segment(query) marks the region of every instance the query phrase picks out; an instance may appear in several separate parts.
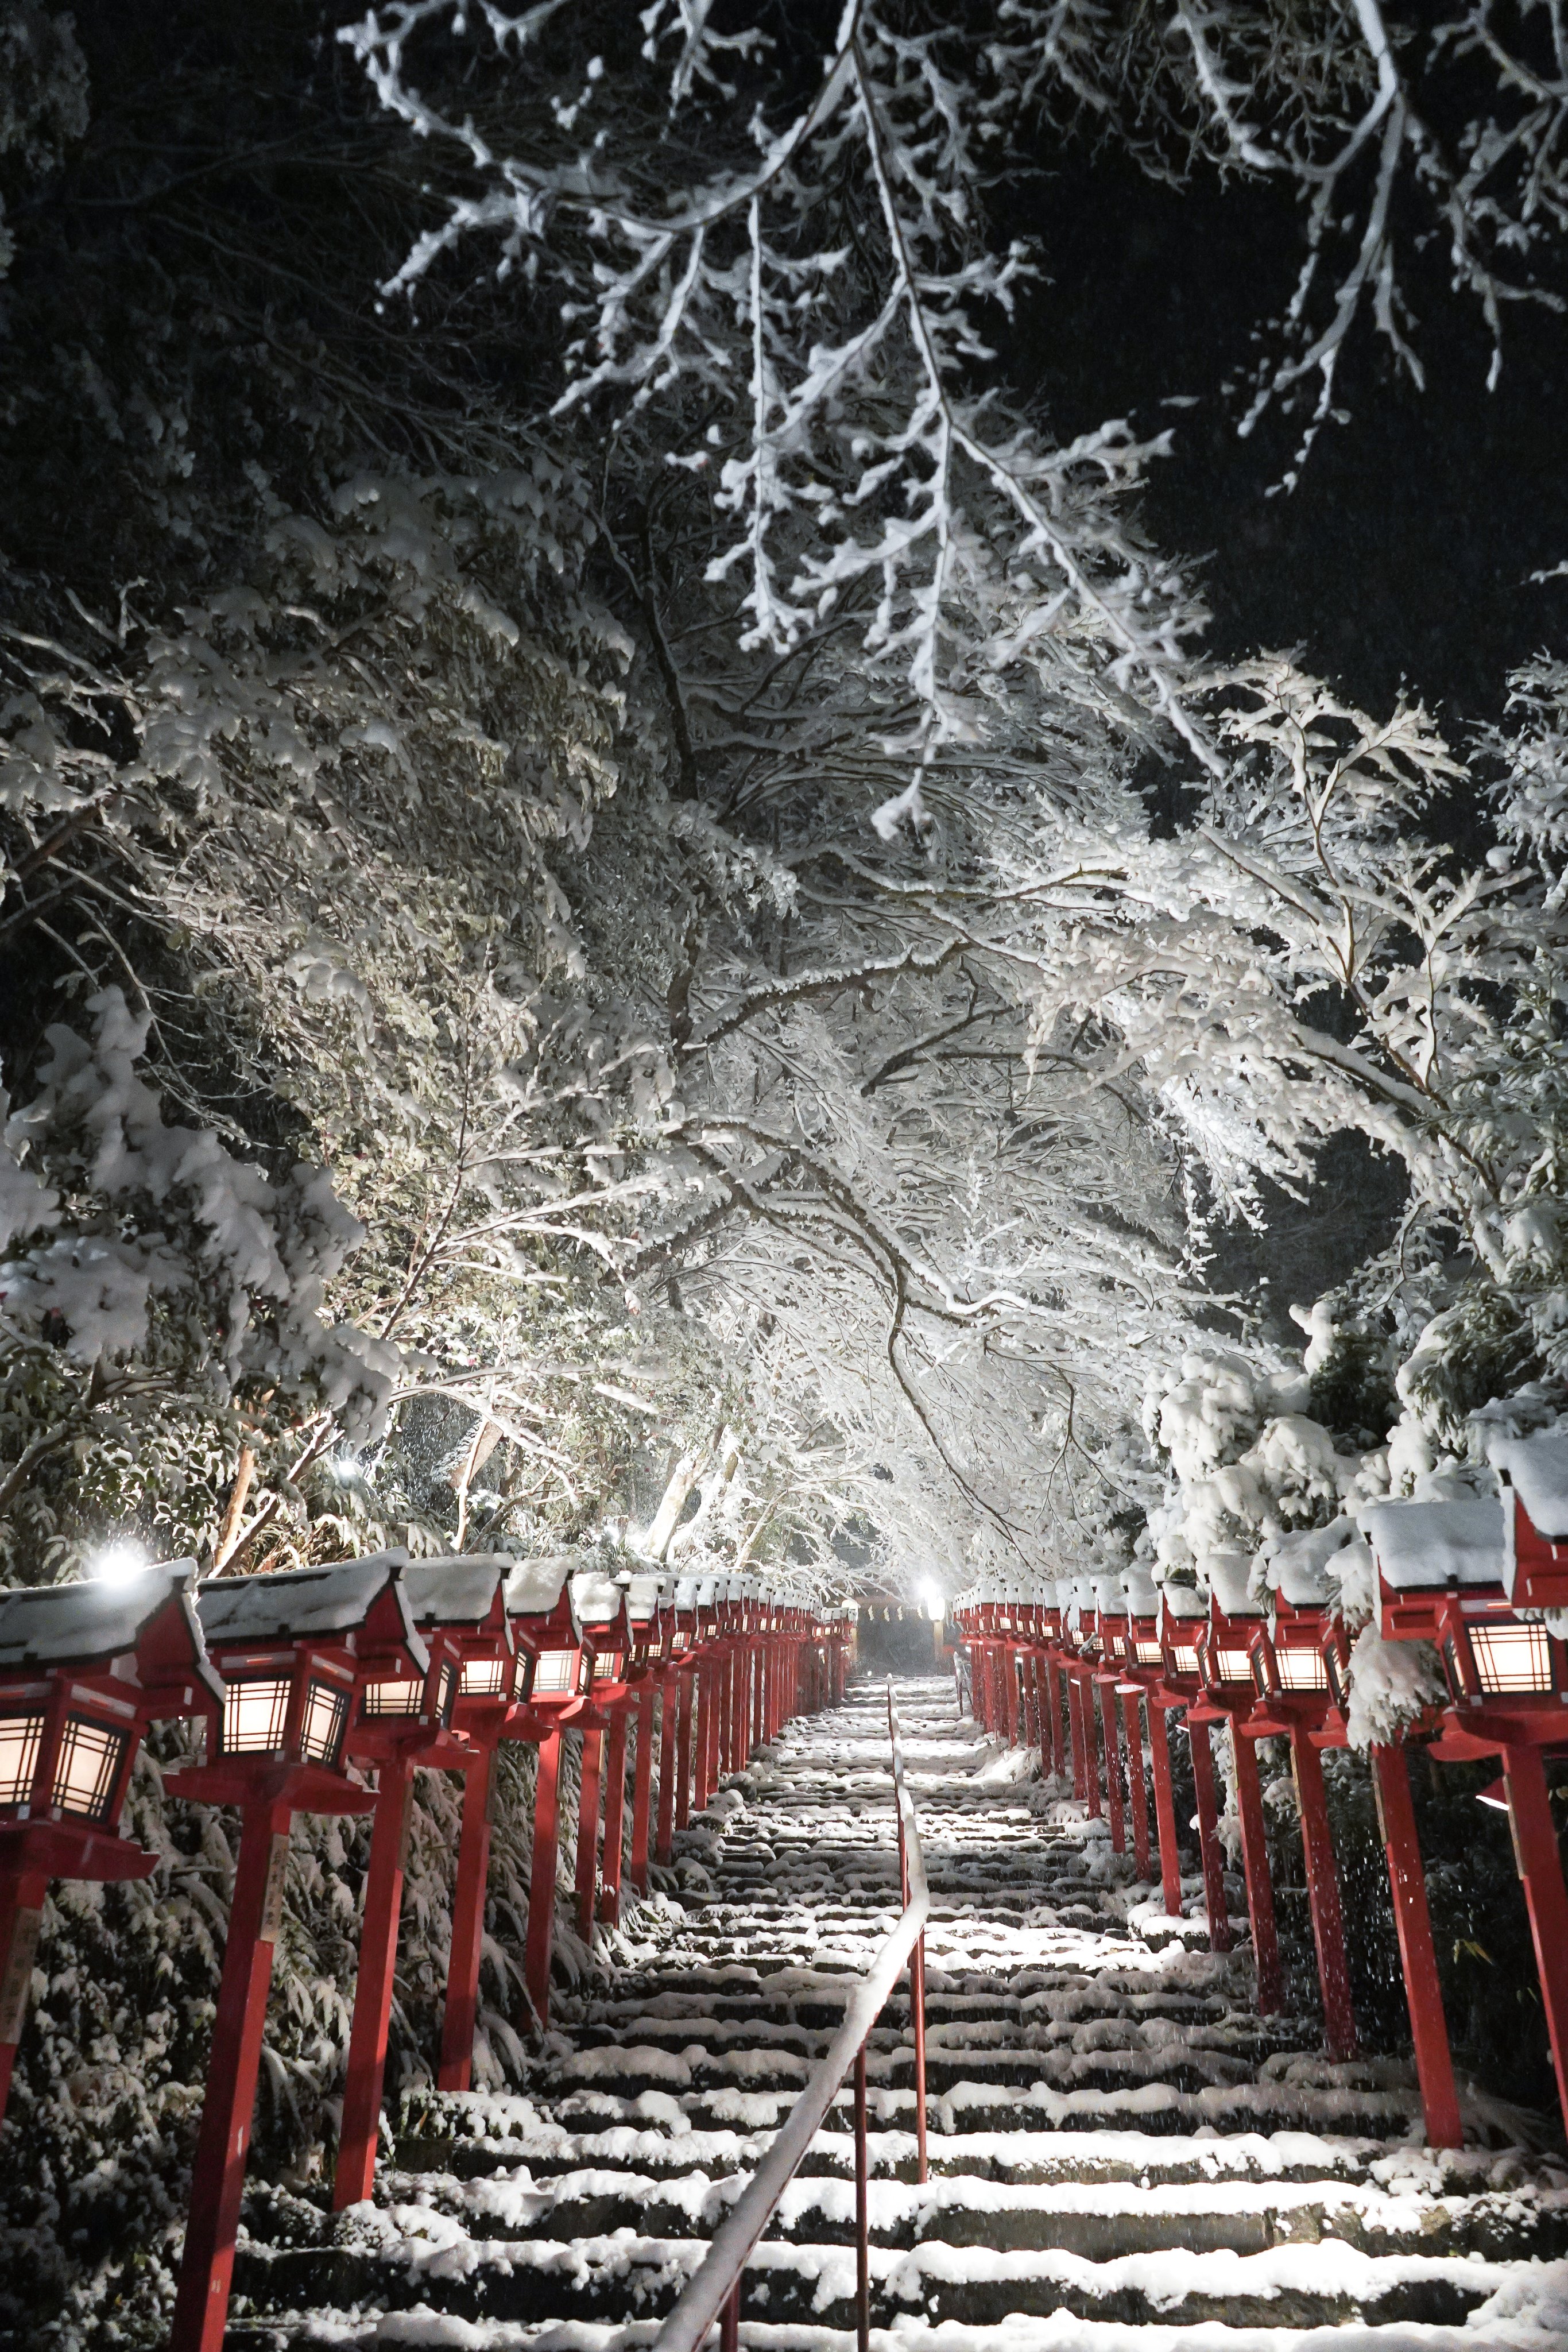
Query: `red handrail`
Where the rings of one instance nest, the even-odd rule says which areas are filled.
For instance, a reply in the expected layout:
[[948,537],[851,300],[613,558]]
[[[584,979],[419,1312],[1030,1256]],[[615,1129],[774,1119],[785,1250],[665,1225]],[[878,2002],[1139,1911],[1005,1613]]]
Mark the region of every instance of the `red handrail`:
[[910,1965],[910,1997],[915,2029],[917,2161],[921,2181],[927,2178],[925,2090],[924,1932],[931,1904],[917,1816],[905,1780],[902,1749],[890,1678],[888,1706],[904,1908],[846,2003],[841,2024],[748,2183],[712,2240],[706,2255],[654,2337],[653,2352],[696,2352],[716,2321],[720,2331],[720,2352],[737,2352],[741,2279],[745,2267],[819,2129],[852,2064],[854,2069],[857,2245],[857,2334],[860,2352],[869,2352],[869,2175],[865,2043],[907,1959]]

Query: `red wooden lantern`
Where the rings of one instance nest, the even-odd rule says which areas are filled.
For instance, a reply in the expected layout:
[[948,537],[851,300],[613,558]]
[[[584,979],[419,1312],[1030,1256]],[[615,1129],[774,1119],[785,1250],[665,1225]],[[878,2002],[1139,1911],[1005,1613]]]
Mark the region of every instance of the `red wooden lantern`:
[[538,1755],[535,1797],[528,1921],[525,1942],[524,1983],[540,2031],[548,2026],[559,1841],[559,1788],[562,1738],[585,1707],[593,1663],[571,1609],[568,1581],[580,1565],[579,1554],[559,1554],[516,1563],[507,1581],[505,1605],[517,1649],[516,1703],[505,1718],[504,1736],[536,1742]]
[[597,1906],[601,1797],[603,1801],[604,1916],[612,1924],[618,1916],[629,1689],[627,1676],[632,1646],[625,1583],[591,1570],[573,1575],[570,1587],[572,1609],[589,1665],[586,1691],[590,1701],[579,1719],[582,1744],[576,1876],[578,1931],[588,1941]]
[[[1430,1753],[1440,1760],[1466,1760],[1500,1753],[1515,1854],[1525,1895],[1563,2111],[1568,2118],[1568,1903],[1545,1778],[1543,1751],[1562,1747],[1565,1737],[1568,1658],[1548,1625],[1511,1607],[1507,1584],[1509,1531],[1504,1505],[1514,1502],[1514,1591],[1521,1591],[1516,1485],[1500,1494],[1445,1501],[1386,1502],[1366,1507],[1359,1516],[1377,1564],[1381,1626],[1385,1639],[1426,1639],[1437,1644],[1452,1703]],[[1517,1465],[1519,1441],[1506,1446]]]
[[653,1764],[655,1709],[662,1711],[662,1740],[670,1738],[674,1676],[666,1661],[674,1631],[673,1580],[655,1572],[632,1574],[627,1586],[626,1609],[631,1644],[628,1675],[635,1692],[636,1730],[631,1848],[627,1874],[640,1893],[648,1888],[653,1804]]
[[329,1567],[208,1583],[199,1597],[198,1612],[209,1652],[224,1680],[223,1704],[205,1764],[169,1778],[171,1794],[242,1808],[241,1840],[170,2352],[221,2352],[275,1941],[280,1922],[290,1827],[294,1811],[350,1814],[371,1811],[375,1800],[344,1768],[344,1753],[364,1662],[382,1678],[423,1679],[430,1657],[409,1616],[401,1580],[407,1554],[396,1551]]
[[[497,1752],[503,1738],[537,1742],[539,1748],[529,1918],[525,1956],[525,1986],[541,2032],[548,2017],[556,1860],[556,1825],[560,1727],[580,1706],[576,1643],[565,1587],[574,1557],[559,1555],[522,1561],[496,1554],[462,1564],[476,1579],[472,1603],[485,1600],[485,1613],[463,1628],[461,1674],[452,1723],[468,1754],[454,1904],[451,1953],[437,2082],[442,2090],[466,2090],[471,2081],[492,1825]],[[559,1647],[571,1653],[568,1670],[545,1676],[561,1688],[543,1695],[538,1708],[528,1702],[538,1654]],[[499,1577],[499,1598],[490,1598],[489,1570]]]
[[1186,1710],[1197,1811],[1199,1848],[1210,1948],[1228,1952],[1233,1944],[1223,1880],[1223,1859],[1218,1833],[1218,1810],[1209,1736],[1210,1715],[1203,1705],[1204,1686],[1199,1657],[1199,1637],[1208,1630],[1209,1603],[1193,1588],[1166,1582],[1161,1589],[1159,1636],[1165,1666],[1157,1700],[1172,1711]]
[[1128,1746],[1135,1855],[1141,1877],[1149,1878],[1152,1862],[1143,1760],[1143,1718],[1146,1704],[1151,1775],[1154,1788],[1162,1895],[1167,1916],[1181,1916],[1180,1868],[1166,1727],[1167,1704],[1163,1693],[1164,1652],[1160,1637],[1159,1592],[1144,1566],[1135,1563],[1122,1575],[1116,1680]]
[[[354,1763],[377,1767],[377,1794],[363,1907],[360,1956],[334,2188],[334,2208],[340,2210],[371,2195],[394,1973],[413,1771],[420,1767],[464,1769],[478,1761],[476,1752],[451,1727],[465,1677],[473,1663],[486,1685],[511,1673],[513,1643],[504,1607],[504,1579],[512,1563],[500,1555],[423,1559],[405,1568],[402,1582],[406,1605],[428,1653],[423,1675],[408,1675],[403,1653],[360,1654],[360,1697],[346,1748]],[[447,2003],[451,2009],[454,1977],[465,1970],[465,1933],[473,1945],[476,1978],[477,1939],[455,1902]]]
[[122,1809],[143,1732],[150,1721],[193,1713],[215,1717],[223,1692],[207,1662],[191,1598],[196,1564],[187,1560],[144,1569],[134,1576],[0,1593],[0,2118],[4,2115],[30,1985],[48,1880],[66,1875],[101,1883],[146,1877],[157,1859],[119,1833]]

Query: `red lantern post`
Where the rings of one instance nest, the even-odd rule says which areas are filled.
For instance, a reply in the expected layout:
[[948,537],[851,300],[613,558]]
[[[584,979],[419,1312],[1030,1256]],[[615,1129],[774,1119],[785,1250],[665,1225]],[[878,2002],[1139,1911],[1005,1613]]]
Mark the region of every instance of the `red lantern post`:
[[221,1685],[209,1665],[192,1600],[196,1564],[184,1560],[145,1569],[131,1577],[0,1593],[0,2118],[4,2117],[30,1987],[47,1885],[57,1876],[107,1883],[145,1878],[157,1860],[119,1832],[134,1760],[149,1722],[193,1713],[214,1718],[222,1702]]
[[401,1580],[407,1555],[392,1552],[325,1568],[208,1583],[197,1601],[204,1634],[225,1686],[214,1756],[167,1781],[170,1793],[200,1802],[237,1805],[241,1812],[241,1840],[171,2341],[171,2352],[221,2352],[276,1937],[280,1925],[291,1823],[295,1811],[352,1815],[371,1811],[376,1800],[343,1769],[344,1748],[363,1658],[398,1658],[423,1674],[429,1656],[410,1619]]
[[[413,1774],[418,1767],[465,1769],[478,1759],[452,1725],[465,1677],[472,1666],[487,1685],[503,1675],[509,1689],[514,1650],[503,1597],[510,1559],[495,1555],[423,1559],[404,1570],[403,1589],[411,1615],[429,1654],[423,1675],[410,1674],[407,1656],[361,1657],[362,1685],[346,1749],[352,1762],[377,1768],[378,1787],[364,1900],[360,1958],[334,2185],[334,2210],[342,2210],[371,2195],[392,1995]],[[455,1897],[453,1945],[459,1943]],[[483,1885],[476,1905],[482,1920]]]
[[1563,1710],[1568,1699],[1568,1651],[1540,1613],[1568,1606],[1568,1433],[1551,1428],[1526,1438],[1494,1443],[1493,1460],[1501,1475],[1501,1494],[1446,1502],[1388,1502],[1369,1507],[1360,1515],[1379,1570],[1380,1625],[1385,1640],[1426,1639],[1437,1644],[1451,1701],[1429,1755],[1444,1762],[1499,1756],[1519,1875],[1521,1881],[1563,2116],[1568,2118],[1568,1900],[1547,1793],[1543,1756],[1563,1744]]

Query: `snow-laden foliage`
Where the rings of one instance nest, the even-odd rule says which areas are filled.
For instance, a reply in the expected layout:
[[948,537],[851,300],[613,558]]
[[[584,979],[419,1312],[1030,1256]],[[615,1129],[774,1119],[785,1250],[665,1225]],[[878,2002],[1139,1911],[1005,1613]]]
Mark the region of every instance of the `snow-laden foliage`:
[[171,1124],[141,1072],[151,1016],[134,1016],[113,986],[86,1000],[90,1039],[64,1023],[51,1025],[35,1097],[10,1112],[0,1148],[0,1331],[4,1335],[0,1516],[13,1568],[57,1572],[79,1557],[102,1513],[142,1505],[153,1535],[170,1505],[180,1526],[214,1504],[210,1477],[235,1410],[262,1392],[302,1418],[316,1417],[364,1437],[383,1412],[396,1358],[360,1331],[325,1321],[325,1294],[363,1232],[341,1206],[323,1169],[297,1162],[276,1186],[252,1162],[233,1157],[213,1129]]
[[[908,761],[909,781],[876,812],[879,828],[922,822],[925,770],[946,746],[985,743],[988,702],[1036,686],[1129,716],[1145,709],[1192,735],[1183,703],[1184,643],[1199,617],[1180,570],[1155,557],[1129,528],[1125,498],[1152,454],[1119,422],[1057,447],[983,386],[988,329],[1033,266],[1021,247],[987,242],[982,188],[1027,121],[1051,61],[1046,11],[1014,5],[954,16],[846,0],[826,57],[793,89],[760,26],[723,34],[703,11],[647,11],[642,46],[604,9],[590,36],[606,46],[582,70],[584,27],[547,5],[514,16],[427,0],[398,1],[344,31],[384,105],[460,161],[466,186],[386,284],[388,294],[414,291],[432,267],[474,238],[560,298],[564,334],[556,415],[677,413],[667,461],[714,478],[709,583],[736,585],[743,644],[787,653],[841,610],[885,701],[889,744]],[[423,59],[448,78],[452,38],[475,49],[483,101],[465,71],[447,102],[420,81]]]

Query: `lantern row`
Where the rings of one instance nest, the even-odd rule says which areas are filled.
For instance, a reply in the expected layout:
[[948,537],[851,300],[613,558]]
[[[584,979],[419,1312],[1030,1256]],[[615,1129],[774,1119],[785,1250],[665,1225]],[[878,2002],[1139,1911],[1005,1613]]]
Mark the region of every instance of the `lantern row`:
[[[172,2352],[221,2352],[292,1820],[296,1812],[373,1816],[334,2192],[338,2210],[369,2196],[373,2178],[414,1771],[444,1768],[465,1776],[438,2079],[442,2089],[466,2089],[471,2078],[497,1753],[506,1739],[538,1748],[524,1984],[539,2031],[548,2025],[564,1738],[581,1740],[575,1879],[579,1933],[618,1918],[622,1867],[645,1890],[651,1860],[670,1861],[674,1834],[789,1717],[841,1699],[852,1643],[852,1614],[742,1578],[605,1577],[571,1554],[523,1561],[497,1554],[420,1560],[398,1549],[327,1567],[198,1584],[193,1561],[161,1564],[126,1580],[0,1592],[0,2118],[24,2022],[47,1887],[57,1876],[108,1882],[148,1877],[157,1861],[120,1832],[137,1750],[151,1723],[188,1717],[204,1727],[201,1759],[165,1777],[170,1795],[240,1809],[239,1851],[171,2345]],[[623,1817],[629,1742],[632,1746],[631,1838]]]
[[[1210,1593],[1152,1580],[1142,1570],[967,1593],[950,1611],[975,1715],[991,1734],[1040,1749],[1124,1852],[1129,1827],[1139,1875],[1151,1879],[1155,1852],[1166,1914],[1182,1910],[1167,1719],[1183,1717],[1190,1742],[1205,1903],[1211,1949],[1230,1949],[1211,1733],[1224,1726],[1231,1743],[1259,2012],[1278,2011],[1283,1991],[1257,1752],[1260,1738],[1289,1739],[1329,2055],[1347,2059],[1357,2048],[1342,1908],[1323,1780],[1322,1751],[1345,1747],[1355,1671],[1327,1560],[1354,1527],[1343,1522],[1271,1549],[1270,1606],[1253,1597],[1241,1554],[1209,1558]],[[1498,1757],[1501,1778],[1481,1798],[1508,1810],[1529,1916],[1563,2112],[1568,2121],[1568,1900],[1548,1795],[1545,1761],[1568,1745],[1568,1433],[1553,1430],[1495,1449],[1500,1491],[1449,1501],[1386,1501],[1362,1507],[1357,1522],[1375,1562],[1379,1629],[1384,1640],[1436,1644],[1448,1690],[1408,1730],[1439,1763]],[[1429,2145],[1460,2146],[1462,2132],[1403,1741],[1374,1743],[1369,1751]],[[1145,1717],[1155,1821],[1148,1821],[1144,1739]]]

